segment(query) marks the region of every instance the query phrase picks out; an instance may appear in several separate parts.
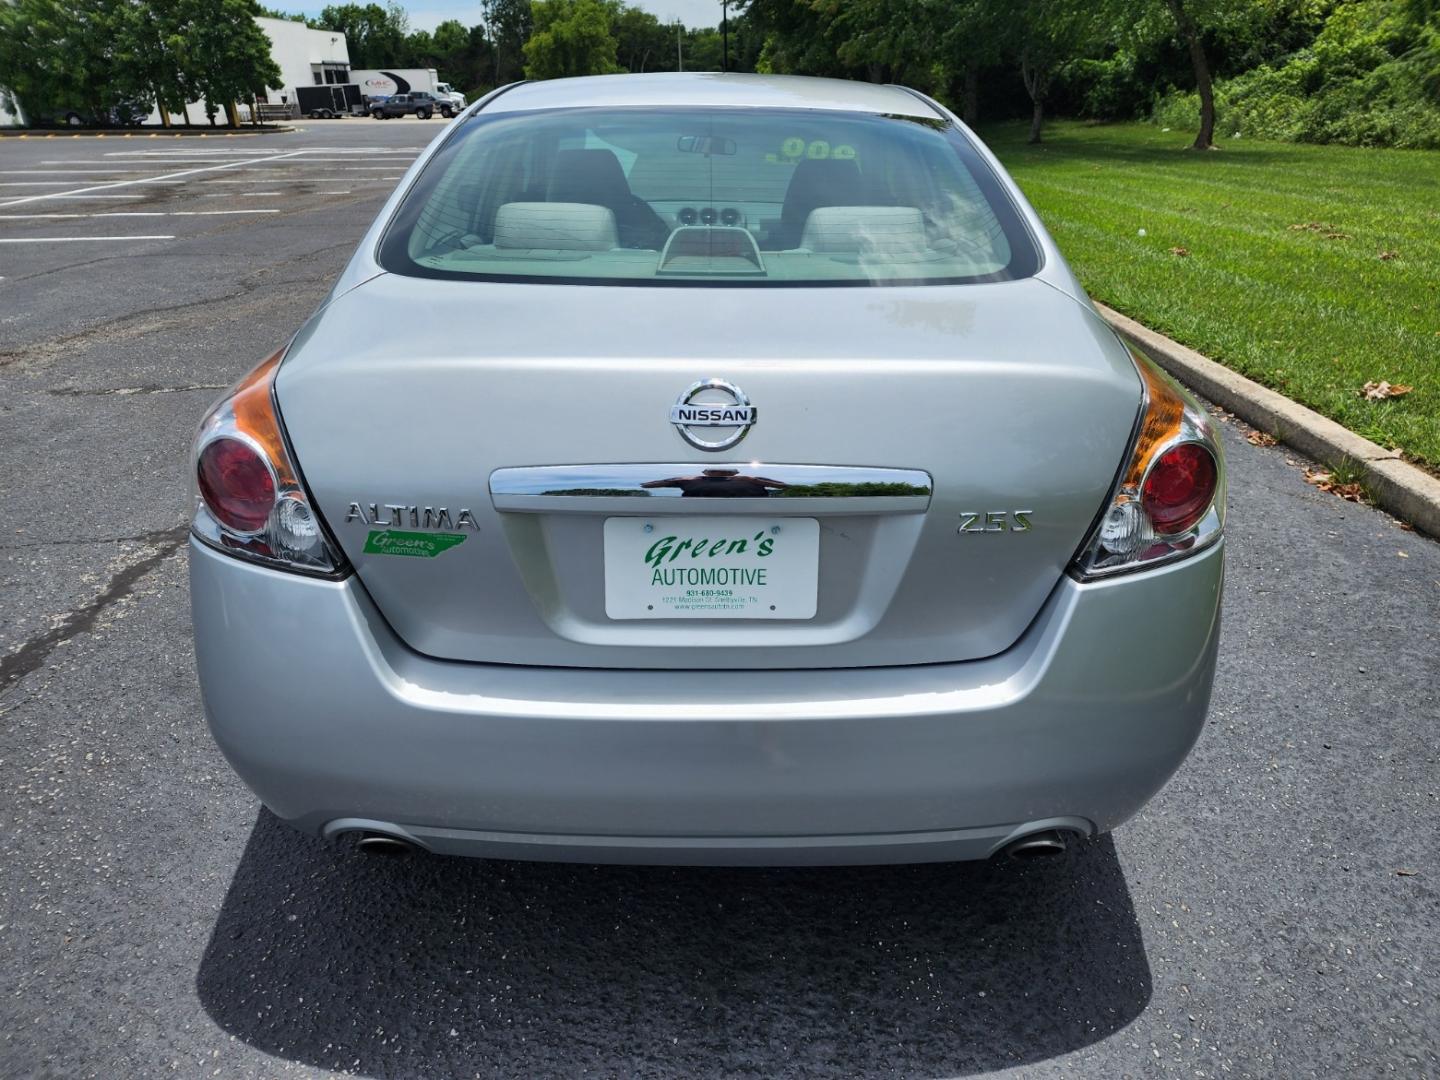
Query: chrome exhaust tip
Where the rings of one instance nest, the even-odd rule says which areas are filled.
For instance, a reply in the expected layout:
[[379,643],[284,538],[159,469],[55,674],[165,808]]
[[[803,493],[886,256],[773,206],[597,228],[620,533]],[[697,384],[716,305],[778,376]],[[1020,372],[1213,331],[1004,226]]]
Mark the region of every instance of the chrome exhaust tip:
[[356,849],[367,855],[390,857],[403,857],[420,851],[417,845],[398,837],[379,833],[364,833],[356,842]]
[[1047,829],[1021,837],[1008,844],[998,853],[1002,856],[1020,860],[1037,860],[1062,855],[1067,851],[1068,843],[1065,833],[1059,830]]

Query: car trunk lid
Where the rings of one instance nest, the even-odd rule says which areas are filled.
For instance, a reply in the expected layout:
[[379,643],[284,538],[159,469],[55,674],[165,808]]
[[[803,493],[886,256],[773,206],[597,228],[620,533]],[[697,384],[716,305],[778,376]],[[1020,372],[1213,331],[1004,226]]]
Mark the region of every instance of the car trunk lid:
[[[360,579],[396,632],[417,651],[454,660],[551,665],[686,668],[832,667],[956,661],[1000,653],[1029,625],[1093,523],[1125,454],[1140,402],[1140,382],[1122,347],[1093,312],[1038,281],[908,288],[658,288],[452,282],[384,275],[337,299],[301,331],[278,375],[277,399],[308,486]],[[683,569],[702,591],[718,583],[689,569],[718,563],[733,569],[744,600],[656,601],[655,570]],[[767,566],[788,591],[755,596],[753,572]],[[732,406],[755,413],[716,414],[732,426],[673,423]],[[732,437],[749,417],[754,423],[736,445],[714,451],[695,444]],[[691,410],[676,413],[697,382],[726,382],[692,395]],[[671,537],[657,562],[652,546]]]

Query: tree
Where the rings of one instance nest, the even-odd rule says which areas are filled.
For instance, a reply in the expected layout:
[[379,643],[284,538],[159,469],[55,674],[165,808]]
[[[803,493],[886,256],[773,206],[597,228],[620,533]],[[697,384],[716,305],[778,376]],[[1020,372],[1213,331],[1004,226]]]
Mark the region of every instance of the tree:
[[1213,145],[1215,122],[1215,105],[1210,67],[1201,36],[1200,29],[1187,4],[1187,0],[1166,0],[1166,5],[1175,23],[1178,36],[1187,48],[1193,68],[1200,105],[1200,126],[1193,144],[1193,149],[1210,149]]
[[480,0],[480,6],[488,38],[493,48],[494,85],[498,86],[513,80],[521,72],[524,62],[523,49],[533,30],[533,15],[530,0]]
[[391,1],[385,8],[376,3],[360,4],[350,3],[325,7],[317,20],[324,29],[339,31],[345,35],[351,64],[354,68],[371,69],[403,65],[406,58],[406,40],[409,32],[408,19],[403,8]]
[[226,106],[235,101],[264,96],[267,87],[282,85],[283,76],[271,56],[271,40],[255,21],[260,9],[254,0],[179,0],[180,11],[185,18],[185,40],[188,61],[184,75],[192,96],[204,98],[212,125],[216,108]]
[[6,0],[0,3],[0,85],[12,93],[28,117],[62,116],[71,110],[87,117],[103,117],[114,102],[115,67],[112,37],[120,13],[117,0]]
[[1045,107],[1051,84],[1058,69],[1066,61],[1086,54],[1097,42],[1105,23],[1099,8],[1087,3],[1061,3],[1056,0],[1015,0],[1008,12],[1006,28],[1009,35],[1009,50],[1018,61],[1023,83],[1031,102],[1031,124],[1029,143],[1041,143]]
[[1002,63],[1006,37],[1005,22],[1009,10],[986,0],[959,0],[948,7],[939,32],[937,50],[940,70],[949,96],[959,100],[961,117],[967,125],[974,126],[979,122],[979,92],[981,71]]
[[120,99],[138,101],[153,101],[161,111],[164,122],[168,126],[170,112],[183,110],[187,100],[185,62],[185,27],[179,4],[173,0],[127,0],[118,6],[112,32],[115,67],[115,89]]
[[649,12],[619,2],[612,5],[611,31],[617,42],[617,61],[625,70],[632,72],[644,72],[648,70],[674,70],[674,33]]
[[469,32],[465,26],[457,20],[451,19],[440,23],[433,32],[432,39],[437,59],[446,64],[458,63],[459,58],[469,45]]
[[1223,34],[1233,37],[1244,37],[1247,25],[1254,32],[1273,13],[1269,6],[1248,0],[1152,0],[1138,4],[1128,0],[1111,0],[1107,14],[1113,25],[1126,30],[1131,37],[1142,36],[1161,19],[1167,24],[1165,34],[1186,50],[1200,103],[1200,126],[1192,146],[1196,149],[1212,149],[1216,117],[1211,62],[1205,39]]
[[950,15],[949,7],[934,0],[809,0],[810,7],[827,22],[838,41],[837,56],[846,66],[862,70],[871,82],[929,83],[935,59],[934,50],[943,20]]
[[532,4],[535,31],[523,47],[526,77],[533,79],[616,73],[622,71],[617,62],[617,42],[610,29],[610,12],[597,0],[537,0]]
[[721,71],[723,66],[722,50],[723,46],[722,35],[716,27],[685,28],[683,52],[686,71]]
[[843,43],[832,19],[803,0],[744,0],[743,16],[763,33],[763,44],[755,63],[755,70],[767,73],[787,73],[856,78],[861,73],[845,65],[838,56],[839,46]]
[[1415,66],[1422,85],[1436,100],[1440,100],[1440,0],[1402,0],[1400,14],[1407,38],[1414,43],[1405,54],[1406,61]]

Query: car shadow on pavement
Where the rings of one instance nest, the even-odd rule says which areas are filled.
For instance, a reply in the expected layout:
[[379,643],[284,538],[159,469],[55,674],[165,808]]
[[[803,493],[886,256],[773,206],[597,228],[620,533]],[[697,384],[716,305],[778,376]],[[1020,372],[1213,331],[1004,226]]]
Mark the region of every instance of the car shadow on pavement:
[[1150,972],[1125,880],[1108,836],[1052,861],[801,870],[614,867],[373,856],[298,834],[263,810],[238,867],[197,975],[198,996],[208,1013],[225,1031],[272,1056],[373,1077],[505,1075],[774,1076],[957,1075],[1041,1061],[1097,1042],[1131,1022],[1151,997]]

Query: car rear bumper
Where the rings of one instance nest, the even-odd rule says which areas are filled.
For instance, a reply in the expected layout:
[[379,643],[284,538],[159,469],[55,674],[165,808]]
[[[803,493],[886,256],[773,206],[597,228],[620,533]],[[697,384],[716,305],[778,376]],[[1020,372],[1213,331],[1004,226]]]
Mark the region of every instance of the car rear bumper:
[[1214,671],[1223,560],[1221,547],[1161,569],[1091,584],[1063,579],[1023,637],[1003,654],[983,661],[864,669],[639,671],[539,668],[440,661],[417,654],[398,641],[355,578],[336,583],[280,573],[237,561],[192,541],[189,558],[197,660],[210,729],[233,768],[276,814],[305,830],[330,833],[379,828],[441,852],[521,858],[668,863],[846,863],[981,858],[1028,831],[1053,826],[1085,833],[1108,830],[1134,814],[1181,764],[1203,725]]

